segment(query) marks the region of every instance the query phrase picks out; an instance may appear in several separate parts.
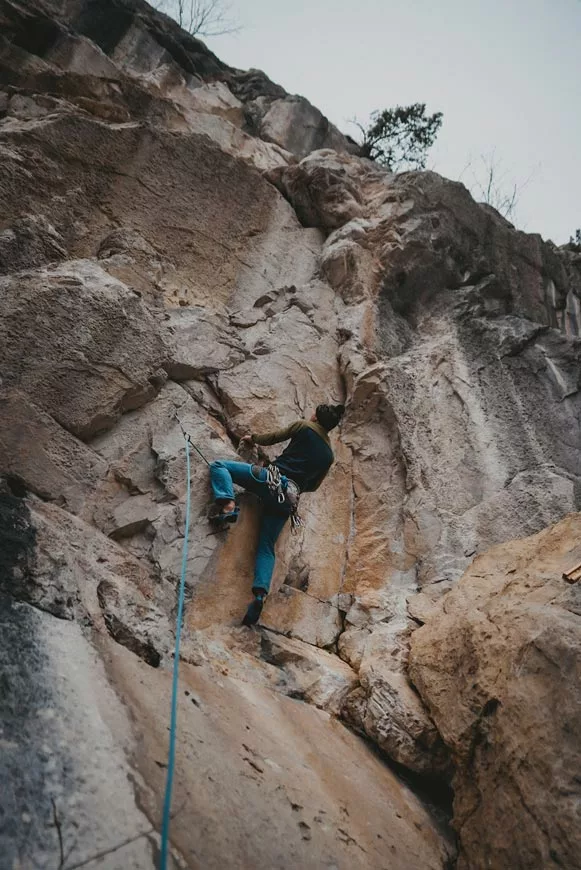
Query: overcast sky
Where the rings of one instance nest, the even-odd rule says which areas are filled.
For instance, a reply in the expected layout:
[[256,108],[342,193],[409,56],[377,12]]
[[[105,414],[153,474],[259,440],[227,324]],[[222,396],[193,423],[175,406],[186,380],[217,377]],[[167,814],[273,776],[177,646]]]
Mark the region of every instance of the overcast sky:
[[443,111],[443,126],[429,159],[430,167],[449,177],[474,182],[468,162],[479,171],[481,156],[495,152],[507,185],[528,182],[520,194],[515,220],[518,226],[563,244],[581,223],[581,0],[401,0],[232,0],[232,7],[244,27],[240,33],[205,40],[223,61],[240,68],[259,67],[291,93],[303,94],[345,132],[356,133],[347,121],[354,116],[364,121],[374,109],[425,101],[429,112]]

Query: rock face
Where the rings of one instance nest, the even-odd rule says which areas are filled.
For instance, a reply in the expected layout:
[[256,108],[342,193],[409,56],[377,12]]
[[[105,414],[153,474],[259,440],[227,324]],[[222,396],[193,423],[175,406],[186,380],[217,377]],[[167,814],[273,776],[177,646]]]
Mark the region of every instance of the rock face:
[[[498,766],[516,744],[503,726],[491,771],[480,763],[479,725],[453,726],[498,697],[488,685],[477,692],[451,672],[443,690],[429,680],[433,646],[469,662],[467,629],[453,636],[466,612],[445,616],[456,584],[475,556],[509,540],[535,533],[581,507],[581,264],[579,255],[517,231],[493,210],[474,202],[463,186],[427,172],[393,176],[369,161],[304,98],[289,95],[259,71],[235,71],[141,0],[0,1],[0,587],[6,600],[8,697],[9,749],[61,773],[28,781],[22,798],[11,772],[0,837],[11,866],[52,866],[65,835],[63,869],[124,841],[123,866],[154,866],[161,801],[177,585],[181,569],[186,492],[183,425],[206,459],[235,458],[240,434],[288,424],[322,401],[345,401],[348,413],[333,440],[337,460],[324,487],[302,499],[305,530],[281,534],[273,585],[258,632],[238,627],[250,590],[260,505],[243,495],[241,519],[226,536],[212,534],[205,519],[209,496],[207,465],[192,453],[192,502],[183,644],[185,728],[175,806],[192,800],[199,827],[186,812],[173,820],[176,866],[445,868],[453,855],[441,824],[352,730],[363,733],[388,758],[424,779],[456,785],[455,819],[464,867],[575,866],[571,813],[557,799],[518,806],[508,773],[502,813],[492,819],[491,801],[502,785]],[[564,832],[548,845],[532,832],[521,861],[497,844],[526,812]],[[514,609],[504,615],[540,633],[554,598],[534,605],[517,570]],[[109,751],[135,788],[111,787],[89,767]],[[557,700],[538,685],[527,714],[541,730]],[[488,722],[499,718],[524,689],[511,681]],[[91,719],[84,756],[62,750]],[[27,698],[37,660],[45,687],[35,708]],[[520,661],[518,633],[506,621],[507,661]],[[45,752],[34,719],[65,719],[71,724],[47,731]],[[522,741],[514,758],[540,772],[535,748]],[[80,807],[77,845],[64,813],[68,805]],[[550,757],[569,752],[565,732],[558,732]],[[225,840],[223,817],[244,819]],[[473,649],[474,667],[485,669],[483,649]],[[112,811],[117,825],[105,836]]]
[[455,820],[461,847],[458,869],[478,867],[550,868],[578,866],[581,847],[579,768],[581,764],[579,674],[581,663],[581,586],[564,583],[562,573],[581,561],[581,516],[577,514],[529,539],[500,546],[479,557],[422,628],[412,635],[410,672],[454,760]]
[[3,375],[3,384],[20,390],[71,433],[86,439],[101,429],[109,428],[122,413],[144,404],[153,397],[166,378],[163,370],[164,350],[154,319],[140,301],[138,295],[102,270],[99,266],[87,261],[71,261],[67,264],[32,272],[20,272],[13,277],[0,279],[1,308],[0,313],[0,365]]

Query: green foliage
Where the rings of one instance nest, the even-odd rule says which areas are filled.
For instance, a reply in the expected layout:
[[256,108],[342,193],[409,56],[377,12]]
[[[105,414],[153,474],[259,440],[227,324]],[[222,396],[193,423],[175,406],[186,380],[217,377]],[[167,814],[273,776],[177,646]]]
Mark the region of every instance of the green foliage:
[[393,171],[402,171],[406,169],[424,169],[428,150],[433,144],[442,123],[442,112],[437,112],[430,116],[426,115],[426,105],[417,103],[409,106],[401,106],[372,113],[368,127],[357,124],[363,135],[362,149],[364,156],[376,161]]

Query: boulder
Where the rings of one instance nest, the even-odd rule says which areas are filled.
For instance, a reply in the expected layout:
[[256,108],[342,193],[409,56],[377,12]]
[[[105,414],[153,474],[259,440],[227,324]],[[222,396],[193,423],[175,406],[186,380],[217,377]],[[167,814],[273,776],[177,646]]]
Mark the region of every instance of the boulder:
[[349,159],[328,150],[312,153],[295,166],[274,168],[267,175],[268,179],[277,186],[293,206],[301,222],[305,226],[322,228],[326,230],[334,229],[363,214],[364,208],[361,188],[348,173]]
[[161,366],[166,355],[156,322],[135,293],[91,261],[82,260],[0,279],[0,375],[5,386],[16,388],[27,394],[34,403],[74,435],[86,439],[100,430],[109,428],[126,411],[140,406],[153,397],[165,379]]
[[300,158],[304,157],[313,151],[325,148],[342,152],[352,150],[352,147],[344,135],[315,107],[303,97],[287,96],[285,98],[272,101],[259,121],[258,130],[261,137],[276,144]]
[[233,70],[227,79],[230,91],[243,102],[248,130],[269,142],[273,142],[300,159],[313,151],[324,148],[335,150],[342,153],[358,153],[359,149],[352,139],[344,135],[314,106],[304,97],[288,94],[281,86],[274,83],[260,70],[253,69],[246,71]]
[[285,694],[308,702],[337,715],[341,709],[345,698],[358,682],[357,674],[336,656],[316,648],[309,644],[264,630],[261,639],[261,657],[282,670],[286,677],[284,689]]
[[156,668],[171,644],[171,630],[167,617],[154,601],[163,597],[151,571],[116,544],[90,526],[54,505],[44,504],[33,498],[27,503],[7,502],[3,538],[5,547],[13,540],[9,530],[16,524],[20,528],[18,539],[23,542],[19,562],[26,565],[24,571],[15,560],[2,575],[2,592],[61,618],[74,620],[109,632],[113,638]]
[[581,665],[581,585],[568,585],[561,575],[581,560],[581,515],[574,514],[533,537],[500,546],[476,558],[455,589],[451,590],[421,628],[411,636],[410,675],[426,705],[454,763],[454,823],[460,842],[459,870],[488,866],[500,869],[577,868],[581,850],[579,817],[581,748],[579,741],[581,701],[578,676]]
[[385,668],[384,663],[379,658],[376,670],[358,674],[362,684],[344,699],[341,709],[342,718],[354,728],[368,737],[391,759],[407,769],[419,774],[438,777],[447,776],[450,766],[449,758],[435,726],[426,712],[424,705],[411,686],[405,674]]
[[55,501],[72,513],[81,513],[87,498],[93,494],[99,482],[107,474],[107,465],[94,451],[57,424],[55,420],[35,406],[24,394],[16,390],[0,389],[0,453],[2,457],[2,473],[12,479],[17,485],[45,499]]

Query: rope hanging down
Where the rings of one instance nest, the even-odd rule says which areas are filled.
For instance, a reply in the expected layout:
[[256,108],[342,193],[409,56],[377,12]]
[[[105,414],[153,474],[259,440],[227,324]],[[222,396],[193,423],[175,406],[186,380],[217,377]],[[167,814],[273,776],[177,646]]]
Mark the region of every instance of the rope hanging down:
[[160,870],[166,870],[169,841],[169,836],[173,779],[175,764],[175,751],[177,724],[178,683],[181,633],[185,593],[185,583],[187,566],[190,517],[191,485],[190,458],[190,438],[181,427],[184,434],[186,457],[187,483],[185,527],[182,557],[181,577],[179,587],[176,634],[173,669],[168,760],[161,837],[160,862],[159,866]]

